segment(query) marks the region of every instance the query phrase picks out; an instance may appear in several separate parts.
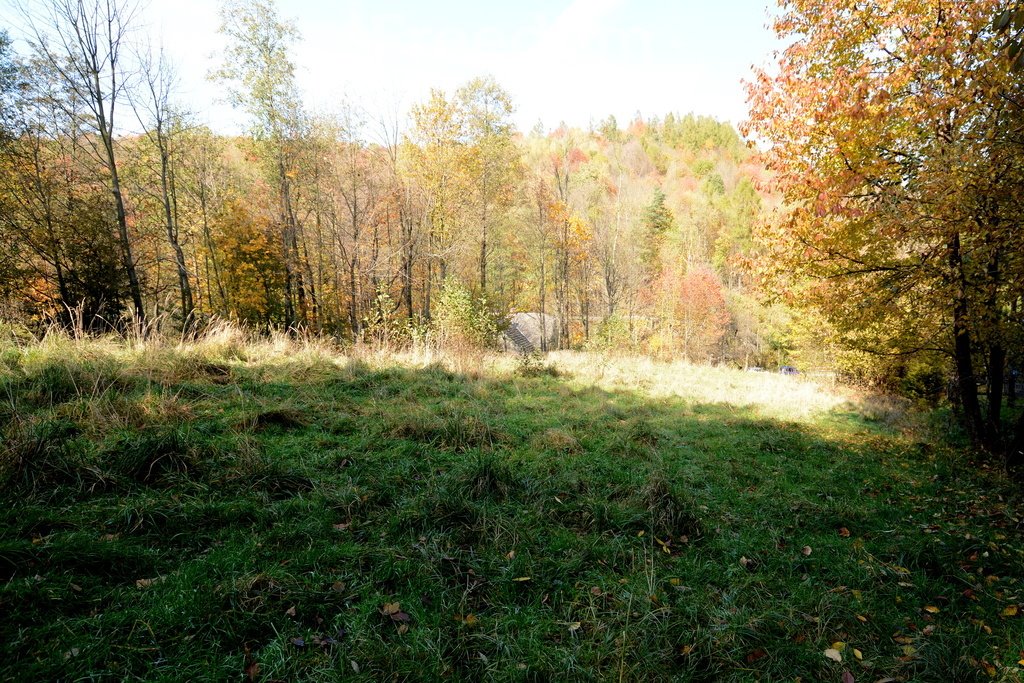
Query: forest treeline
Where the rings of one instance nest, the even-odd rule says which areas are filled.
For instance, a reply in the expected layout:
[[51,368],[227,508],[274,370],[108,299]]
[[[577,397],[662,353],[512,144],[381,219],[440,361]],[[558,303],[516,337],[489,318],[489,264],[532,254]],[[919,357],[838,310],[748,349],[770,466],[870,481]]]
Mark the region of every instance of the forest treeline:
[[450,94],[435,90],[406,117],[370,115],[349,102],[330,114],[309,111],[296,84],[291,53],[300,36],[266,0],[227,1],[221,11],[228,46],[211,75],[248,121],[248,135],[230,137],[197,124],[178,97],[173,66],[156,50],[141,47],[132,26],[140,20],[132,4],[57,0],[47,14],[26,13],[28,56],[18,57],[4,38],[4,159],[0,190],[3,216],[0,285],[7,310],[23,320],[105,329],[130,311],[137,317],[169,316],[184,328],[217,316],[264,328],[298,328],[356,341],[408,339],[440,325],[484,343],[494,341],[506,315],[520,310],[546,313],[556,320],[558,346],[614,347],[707,361],[776,365],[784,360],[788,319],[781,309],[761,306],[749,293],[743,266],[763,201],[756,186],[764,174],[731,124],[693,115],[634,120],[621,128],[612,116],[589,129],[515,130],[512,97],[491,77],[475,78]]

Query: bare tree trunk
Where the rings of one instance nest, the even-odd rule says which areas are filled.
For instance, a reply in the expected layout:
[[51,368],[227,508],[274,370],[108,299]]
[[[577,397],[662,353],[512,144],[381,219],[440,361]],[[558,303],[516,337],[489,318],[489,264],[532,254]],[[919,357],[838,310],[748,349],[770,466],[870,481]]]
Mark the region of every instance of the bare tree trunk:
[[136,310],[136,315],[143,321],[146,317],[142,297],[140,284],[132,251],[131,241],[127,225],[127,216],[125,208],[115,154],[112,140],[107,138],[104,142],[106,148],[111,181],[111,190],[115,203],[119,240],[122,256],[122,261],[128,278],[130,295]]
[[399,218],[401,225],[403,246],[402,273],[402,294],[408,317],[411,321],[414,316],[413,283],[413,266],[415,254],[414,233],[414,223],[409,211],[403,205],[399,212]]
[[182,311],[182,322],[185,329],[190,326],[194,313],[194,306],[193,295],[189,281],[186,260],[178,238],[178,226],[175,213],[172,209],[173,195],[173,180],[170,176],[169,160],[166,152],[161,150],[161,184],[168,241],[173,250],[179,283]]
[[964,424],[973,447],[982,448],[987,447],[985,423],[982,417],[972,356],[973,349],[969,331],[965,276],[963,270],[959,232],[955,233],[949,243],[949,262],[953,276],[957,281],[953,304],[954,340],[954,359],[956,368],[958,396],[963,414]]
[[[215,309],[212,294],[212,287],[207,283],[207,293],[211,310],[216,310],[223,315],[228,305],[228,300],[217,258],[216,248],[213,239],[209,221],[209,211],[207,191],[205,187],[205,181],[201,179],[199,187],[199,198],[204,240],[207,252],[208,268],[212,265],[213,278],[220,298],[221,306],[219,310]],[[209,280],[209,273],[207,279]]]

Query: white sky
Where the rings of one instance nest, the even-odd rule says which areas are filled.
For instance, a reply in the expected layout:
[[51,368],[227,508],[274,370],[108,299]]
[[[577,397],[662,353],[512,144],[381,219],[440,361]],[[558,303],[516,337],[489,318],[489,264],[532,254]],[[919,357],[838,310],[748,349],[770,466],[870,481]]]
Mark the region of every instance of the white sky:
[[[738,123],[747,114],[742,79],[749,77],[751,65],[766,63],[778,45],[768,26],[770,0],[525,0],[512,3],[458,0],[277,0],[280,16],[294,20],[302,37],[294,53],[300,86],[313,109],[335,109],[344,98],[373,112],[411,105],[426,98],[432,86],[451,91],[475,76],[490,74],[510,93],[517,108],[514,121],[525,132],[540,120],[549,129],[562,122],[584,127],[613,113],[623,126],[639,112],[646,117],[693,111]],[[217,65],[222,46],[216,0],[148,0],[139,18],[155,44],[161,41],[178,70],[182,101],[201,121],[223,131],[244,129],[244,116],[221,102],[219,88],[205,77]]]

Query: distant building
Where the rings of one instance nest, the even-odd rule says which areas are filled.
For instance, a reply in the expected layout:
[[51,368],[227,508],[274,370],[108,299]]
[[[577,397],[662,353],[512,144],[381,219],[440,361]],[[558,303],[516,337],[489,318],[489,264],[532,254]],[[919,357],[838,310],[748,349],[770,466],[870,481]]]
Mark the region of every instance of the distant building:
[[545,352],[557,348],[558,332],[558,320],[555,316],[533,312],[514,313],[510,318],[508,326],[502,336],[501,344],[506,351],[516,351],[522,353]]

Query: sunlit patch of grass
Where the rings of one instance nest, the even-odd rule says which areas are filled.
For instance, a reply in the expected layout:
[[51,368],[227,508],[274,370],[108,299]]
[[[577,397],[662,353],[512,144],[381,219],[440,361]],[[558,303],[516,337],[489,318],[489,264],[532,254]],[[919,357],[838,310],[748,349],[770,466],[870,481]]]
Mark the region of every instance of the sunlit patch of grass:
[[626,358],[608,359],[596,354],[563,351],[551,354],[554,366],[580,380],[608,390],[636,391],[653,398],[674,396],[696,403],[755,409],[763,414],[789,419],[808,419],[837,408],[853,398],[852,393],[839,387],[821,385],[813,380],[762,372],[756,373],[742,372],[734,369],[693,365],[682,361],[662,362],[646,358]]
[[[0,503],[0,637],[8,645],[0,679],[244,678],[259,665],[259,679],[652,680],[838,680],[847,669],[859,680],[1015,680],[1024,623],[1010,608],[1024,606],[1020,493],[997,473],[969,468],[899,403],[793,377],[565,352],[549,355],[535,372],[513,356],[390,354],[363,349],[344,355],[318,339],[256,338],[224,325],[192,343],[163,338],[92,341],[62,337],[0,348],[3,486]],[[834,643],[844,643],[841,664],[823,656]],[[383,607],[396,604],[409,620],[394,620]]]

